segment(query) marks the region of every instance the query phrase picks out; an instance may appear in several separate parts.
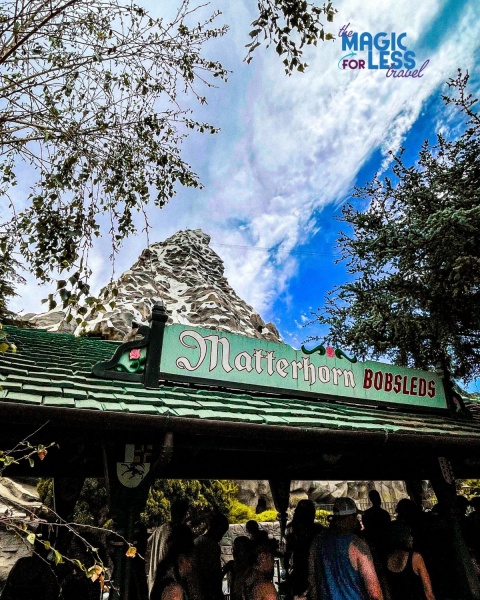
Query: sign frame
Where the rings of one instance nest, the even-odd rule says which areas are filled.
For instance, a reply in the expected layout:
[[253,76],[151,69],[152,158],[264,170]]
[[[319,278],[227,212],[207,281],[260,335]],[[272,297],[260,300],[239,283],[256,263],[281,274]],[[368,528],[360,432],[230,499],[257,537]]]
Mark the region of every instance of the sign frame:
[[442,414],[449,410],[449,403],[442,376],[437,373],[408,368],[372,361],[359,362],[348,357],[344,352],[328,347],[318,346],[312,350],[296,350],[286,344],[187,325],[172,324],[165,327],[160,366],[160,379],[174,382],[193,383],[231,390],[243,390],[280,396],[291,396],[323,401],[407,409],[417,412],[434,412]]

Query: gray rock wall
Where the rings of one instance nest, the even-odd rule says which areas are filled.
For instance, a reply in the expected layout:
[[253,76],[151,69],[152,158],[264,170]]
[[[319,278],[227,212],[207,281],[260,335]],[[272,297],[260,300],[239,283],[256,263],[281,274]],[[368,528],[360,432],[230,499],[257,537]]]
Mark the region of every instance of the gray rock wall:
[[[337,497],[350,496],[360,504],[368,504],[368,492],[372,489],[376,489],[380,494],[384,503],[395,503],[408,495],[403,481],[305,481],[295,480],[291,482],[290,495],[290,504],[292,508],[302,499],[310,499],[317,503],[330,504]],[[259,501],[265,501],[267,509],[273,509],[274,505],[270,487],[267,480],[250,480],[246,481],[236,480],[238,491],[237,497],[239,501],[256,510]]]
[[[230,526],[228,531],[222,539],[220,544],[222,556],[222,562],[225,563],[232,559],[232,547],[234,539],[238,536],[247,535],[246,533],[245,524],[235,524]],[[268,522],[266,523],[259,523],[260,529],[267,531],[270,538],[274,538],[280,542],[280,526],[279,522]]]

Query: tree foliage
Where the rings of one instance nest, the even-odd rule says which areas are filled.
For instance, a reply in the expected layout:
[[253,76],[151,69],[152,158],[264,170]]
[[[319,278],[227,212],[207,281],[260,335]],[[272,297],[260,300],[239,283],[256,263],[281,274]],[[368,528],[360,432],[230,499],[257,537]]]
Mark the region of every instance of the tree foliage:
[[[73,512],[73,521],[77,524],[98,527],[108,526],[111,521],[109,516],[108,499],[108,495],[104,480],[97,478],[86,478]],[[41,479],[37,484],[37,491],[41,501],[48,509],[54,509],[54,479]]]
[[[4,256],[7,245],[13,243],[39,281],[49,281],[60,273],[69,273],[58,285],[57,294],[65,309],[89,294],[88,251],[105,226],[109,230],[112,260],[124,238],[136,232],[136,212],[142,212],[148,229],[145,208],[150,201],[160,208],[174,196],[178,185],[198,187],[202,184],[181,153],[182,142],[190,132],[216,133],[215,126],[197,120],[189,107],[193,98],[204,104],[206,90],[219,80],[226,80],[227,72],[220,62],[204,57],[205,43],[225,33],[228,27],[214,25],[219,12],[195,24],[197,7],[191,7],[188,0],[182,0],[172,22],[154,18],[130,0],[7,0],[0,5],[0,193],[4,198],[0,211],[0,249]],[[259,15],[253,24],[247,59],[249,62],[262,34],[284,59],[286,73],[306,68],[301,61],[303,47],[334,36],[325,33],[319,18],[333,19],[332,3],[320,7],[302,0],[258,0]],[[27,198],[11,192],[26,172],[34,178]],[[51,295],[49,309],[57,304]]]
[[170,502],[175,499],[186,499],[190,504],[189,519],[194,530],[201,532],[205,527],[212,513],[219,512],[228,515],[231,504],[235,497],[237,489],[234,483],[228,480],[191,480],[157,479],[151,487],[147,501],[146,509],[142,516],[143,522],[148,526],[155,526],[170,520]]
[[[7,324],[17,324],[18,320],[13,312],[8,309],[8,301],[17,295],[15,289],[15,285],[24,282],[23,278],[19,273],[21,266],[17,260],[12,256],[12,244],[5,243],[4,248],[0,248],[0,322]],[[0,353],[2,351],[0,346]]]
[[278,511],[274,509],[271,509],[258,513],[251,507],[235,499],[230,504],[227,516],[230,524],[240,524],[248,522],[250,520],[255,520],[259,522],[273,522],[278,520]]
[[[176,185],[199,186],[198,178],[181,156],[181,143],[189,131],[215,133],[214,126],[195,120],[183,101],[194,96],[201,104],[207,100],[197,89],[212,86],[215,79],[226,79],[227,72],[219,62],[208,60],[203,55],[203,47],[208,40],[224,34],[227,27],[214,27],[213,22],[219,13],[193,27],[187,24],[193,17],[188,1],[182,2],[174,19],[169,23],[151,17],[143,8],[122,0],[51,0],[7,0],[0,6],[0,138],[2,148],[0,162],[0,189],[5,199],[0,212],[2,251],[7,243],[15,243],[39,280],[48,280],[53,272],[77,267],[71,284],[82,293],[87,293],[87,255],[93,239],[100,234],[102,219],[109,224],[113,254],[123,238],[135,231],[134,215],[151,200],[160,208],[174,196]],[[26,201],[19,201],[11,192],[24,168],[29,163],[36,178]]]
[[263,41],[267,41],[267,46],[273,45],[277,54],[282,58],[286,74],[291,75],[294,70],[303,72],[308,65],[302,61],[304,46],[317,45],[318,41],[333,40],[334,36],[330,33],[326,33],[321,19],[325,18],[327,22],[332,22],[336,11],[331,2],[318,6],[305,0],[258,0],[258,7],[259,15],[252,23],[253,28],[249,34],[252,40],[247,46],[248,52],[246,59],[247,63],[251,62],[255,50],[261,45]]
[[340,233],[339,247],[353,280],[339,286],[328,295],[324,310],[317,315],[320,322],[329,326],[329,338],[332,343],[351,349],[361,356],[386,357],[397,364],[425,369],[440,365],[450,368],[454,376],[466,380],[480,376],[480,117],[474,111],[475,99],[467,91],[468,76],[459,71],[457,77],[447,82],[454,96],[443,96],[446,104],[452,106],[463,121],[461,133],[454,141],[438,134],[435,144],[423,143],[416,165],[407,166],[401,153],[394,158],[393,177],[376,178],[361,188],[357,188],[354,196],[369,201],[368,209],[362,211],[350,204],[344,208],[341,220],[351,226],[353,233]]
[[470,498],[480,496],[480,480],[478,479],[466,479],[464,480],[460,480],[460,483],[467,484],[470,488]]

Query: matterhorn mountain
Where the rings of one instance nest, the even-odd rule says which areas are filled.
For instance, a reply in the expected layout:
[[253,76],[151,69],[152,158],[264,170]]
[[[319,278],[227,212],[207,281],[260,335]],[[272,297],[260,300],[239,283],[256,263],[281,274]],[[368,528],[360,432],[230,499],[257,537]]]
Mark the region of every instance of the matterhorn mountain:
[[[83,330],[91,334],[99,334],[110,340],[122,340],[131,329],[132,323],[147,324],[154,303],[162,300],[169,315],[169,322],[208,328],[277,342],[281,341],[279,333],[273,323],[265,323],[258,313],[236,294],[225,277],[223,260],[209,247],[210,237],[200,230],[187,230],[178,232],[163,242],[155,243],[146,248],[131,268],[123,273],[119,278],[102,289],[99,296],[107,311],[92,316],[89,312],[82,317],[87,326],[77,325],[76,319],[79,315],[73,310],[73,319],[67,324],[65,311],[60,308],[44,313],[23,317],[37,327],[52,331],[60,331],[78,334]],[[115,297],[112,292],[115,287],[119,291]],[[114,309],[109,306],[109,302],[115,302]]]

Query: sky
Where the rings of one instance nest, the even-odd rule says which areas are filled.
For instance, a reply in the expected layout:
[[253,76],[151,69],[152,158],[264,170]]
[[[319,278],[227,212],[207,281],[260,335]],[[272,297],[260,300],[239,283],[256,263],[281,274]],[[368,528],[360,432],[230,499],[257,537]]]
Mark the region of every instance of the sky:
[[[452,123],[440,97],[446,82],[460,67],[472,74],[472,92],[479,93],[480,7],[478,0],[402,0],[365,1],[339,0],[333,3],[338,12],[326,29],[337,37],[334,42],[324,42],[306,52],[307,71],[286,77],[281,62],[273,49],[258,48],[249,66],[244,61],[250,24],[255,17],[256,0],[214,0],[204,11],[222,10],[217,24],[229,23],[230,31],[224,38],[213,41],[207,52],[231,71],[228,82],[206,92],[208,104],[198,108],[191,103],[197,117],[221,128],[217,135],[193,135],[183,143],[184,156],[204,185],[203,190],[178,189],[177,196],[163,210],[150,210],[150,242],[162,241],[180,229],[201,229],[211,236],[211,246],[225,262],[225,274],[234,289],[268,321],[275,322],[285,342],[297,347],[307,338],[319,332],[314,325],[305,326],[312,318],[311,312],[322,306],[326,292],[348,279],[344,264],[337,264],[336,240],[341,226],[337,219],[345,202],[359,203],[351,195],[355,185],[362,186],[378,173],[388,173],[390,154],[406,146],[405,162],[414,162],[423,139],[433,139],[438,130],[448,135]],[[344,25],[347,32],[405,34],[403,45],[414,54],[415,68],[422,69],[421,77],[389,78],[385,70],[369,68],[366,51],[358,51],[356,58],[366,61],[365,69],[342,68],[342,58],[351,51],[342,49],[342,38],[337,35]],[[115,271],[117,276],[133,264],[148,242],[143,234],[126,240],[116,260]],[[110,280],[111,270],[101,240],[92,252],[93,285],[97,290]],[[41,311],[40,297],[30,281],[11,304],[13,310]],[[170,16],[179,2],[136,0],[158,16]],[[379,62],[379,50],[372,51],[371,67]]]

